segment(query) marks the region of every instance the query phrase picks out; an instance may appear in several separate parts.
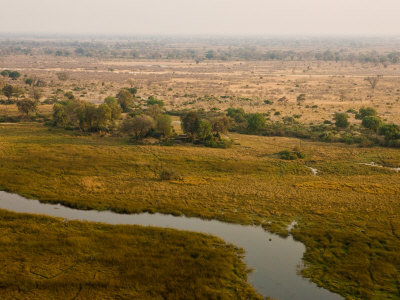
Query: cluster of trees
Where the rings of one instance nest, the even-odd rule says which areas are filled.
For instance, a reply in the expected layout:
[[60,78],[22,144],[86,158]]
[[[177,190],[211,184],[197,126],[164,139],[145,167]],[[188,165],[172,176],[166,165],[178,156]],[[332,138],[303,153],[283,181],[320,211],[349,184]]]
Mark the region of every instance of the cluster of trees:
[[25,93],[24,89],[18,86],[8,85],[7,83],[2,89],[2,94],[7,97],[8,102],[11,103],[11,98],[15,98],[15,100],[17,100],[21,97],[23,97]]
[[128,133],[134,136],[136,140],[140,140],[147,136],[151,136],[159,138],[166,138],[170,137],[173,132],[172,121],[169,115],[164,112],[163,107],[164,103],[160,100],[158,100],[152,96],[150,96],[147,101],[147,109],[141,110],[132,111],[128,116],[122,123],[121,128],[122,132]]
[[[206,39],[202,41],[204,45],[209,45],[209,50],[202,47],[193,47],[191,41],[185,40],[175,40],[171,38],[169,42],[149,39],[150,40],[122,41],[113,42],[53,41],[32,42],[26,41],[21,42],[9,40],[0,42],[0,55],[22,54],[23,55],[42,54],[58,56],[78,56],[107,58],[111,57],[151,59],[190,59],[199,62],[203,60],[239,60],[312,61],[348,61],[352,62],[394,64],[400,62],[400,51],[384,52],[378,52],[374,50],[369,50],[368,46],[364,44],[366,51],[358,51],[362,44],[357,45],[356,41],[339,41],[329,40],[323,41],[325,50],[312,50],[321,48],[321,41],[294,41],[253,39],[247,40],[227,39],[218,41]],[[305,45],[307,50],[298,50],[300,45]],[[180,48],[175,47],[177,43],[181,44]],[[391,41],[386,41],[387,45],[391,45]],[[271,50],[272,47],[279,50]]]
[[87,131],[92,131],[109,130],[115,125],[115,121],[120,118],[122,110],[115,97],[110,96],[105,99],[103,103],[97,106],[91,103],[75,99],[56,102],[53,107],[53,124],[59,127],[75,129],[79,128],[80,130]]
[[206,50],[198,49],[157,49],[157,48],[145,50],[139,47],[132,49],[99,49],[91,47],[89,48],[80,47],[75,49],[72,53],[67,50],[48,50],[46,54],[52,54],[56,56],[68,56],[73,55],[91,57],[113,57],[128,58],[155,59],[192,59],[198,62],[205,60],[237,60],[282,61],[333,61],[337,62],[341,61],[345,61],[365,63],[390,63],[394,64],[400,62],[400,52],[378,53],[375,51],[361,52],[331,51],[333,50],[318,51],[274,50],[270,50],[254,47],[240,47],[225,49],[218,48]]
[[227,111],[226,116],[230,118],[231,122],[230,122],[232,130],[241,132],[246,133],[251,133],[255,134],[259,133],[266,128],[266,119],[264,115],[260,113],[247,113],[241,108],[228,108]]
[[14,80],[18,79],[21,75],[18,71],[4,70],[0,73],[3,77],[8,77],[12,79],[13,80]]
[[354,111],[356,119],[361,120],[361,126],[354,124],[350,125],[348,113],[335,113],[333,117],[334,124],[329,120],[325,120],[324,124],[310,125],[301,124],[293,117],[285,117],[280,121],[275,122],[266,118],[264,114],[258,113],[247,114],[242,108],[229,108],[226,114],[230,121],[230,125],[229,130],[236,131],[241,133],[265,135],[272,136],[285,136],[311,139],[329,142],[345,142],[351,144],[356,143],[364,146],[379,145],[395,147],[400,147],[400,127],[395,124],[384,124],[374,108],[367,107],[361,107],[358,112]]
[[229,119],[225,116],[218,116],[210,118],[202,118],[200,114],[195,111],[191,111],[181,116],[181,125],[183,132],[189,136],[190,140],[200,143],[202,143],[210,147],[218,147],[225,148],[231,146],[231,142],[221,137],[228,131],[229,125]]
[[[28,118],[30,114],[35,113],[37,109],[41,95],[40,91],[35,89],[31,91],[31,95],[32,99],[25,98],[25,91],[22,87],[5,84],[1,90],[2,94],[7,97],[6,101],[1,100],[1,103],[6,104],[12,104],[16,103],[18,110],[24,117]],[[14,98],[14,100],[11,99]]]

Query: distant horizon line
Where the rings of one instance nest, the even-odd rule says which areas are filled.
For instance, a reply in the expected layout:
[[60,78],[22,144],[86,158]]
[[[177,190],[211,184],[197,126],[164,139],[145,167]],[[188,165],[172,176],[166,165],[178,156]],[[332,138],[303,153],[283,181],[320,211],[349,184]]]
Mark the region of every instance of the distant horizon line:
[[219,38],[223,37],[228,38],[247,38],[270,39],[329,39],[384,39],[395,38],[400,39],[400,34],[331,34],[294,34],[296,33],[288,34],[261,34],[257,33],[253,34],[244,34],[228,33],[224,34],[220,33],[195,33],[191,34],[179,33],[106,33],[67,33],[65,32],[61,33],[39,32],[35,33],[31,32],[4,32],[0,31],[0,37],[34,38],[69,38],[73,37],[86,38],[134,38],[182,38]]

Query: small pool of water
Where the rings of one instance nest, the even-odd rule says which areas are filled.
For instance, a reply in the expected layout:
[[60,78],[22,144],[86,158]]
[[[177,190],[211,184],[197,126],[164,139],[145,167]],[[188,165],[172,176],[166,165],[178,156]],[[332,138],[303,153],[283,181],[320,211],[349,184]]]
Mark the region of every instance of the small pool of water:
[[300,276],[297,271],[302,261],[302,257],[305,250],[304,245],[291,237],[283,238],[265,231],[259,226],[249,226],[234,224],[213,220],[205,220],[197,218],[179,217],[168,215],[143,213],[139,214],[120,214],[109,211],[83,210],[74,209],[59,205],[42,203],[37,200],[30,200],[18,195],[0,191],[0,208],[15,212],[24,213],[40,214],[55,217],[59,217],[72,220],[99,222],[110,224],[123,224],[162,227],[212,234],[221,238],[228,242],[245,249],[245,261],[248,267],[255,270],[249,274],[249,281],[260,294],[281,300],[290,299],[321,299],[330,300],[343,299],[342,297],[319,287],[315,284]]

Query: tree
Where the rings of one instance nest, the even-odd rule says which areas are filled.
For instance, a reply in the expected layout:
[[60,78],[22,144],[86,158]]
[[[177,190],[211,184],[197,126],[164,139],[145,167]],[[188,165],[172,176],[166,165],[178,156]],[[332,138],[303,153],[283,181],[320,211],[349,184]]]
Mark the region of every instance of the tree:
[[228,108],[227,111],[227,116],[233,119],[235,122],[240,123],[245,122],[246,120],[246,115],[244,110],[242,109],[244,108]]
[[2,90],[3,94],[7,97],[8,101],[10,101],[10,99],[13,95],[13,86],[11,85],[5,85]]
[[126,112],[128,108],[128,107],[133,101],[133,97],[131,93],[126,89],[121,89],[118,94],[117,96],[118,102],[124,112]]
[[340,113],[336,112],[334,115],[334,118],[336,127],[341,128],[347,128],[349,126],[348,115],[345,113]]
[[165,106],[164,105],[164,102],[161,100],[156,99],[154,96],[150,96],[147,101],[147,104],[148,106],[153,105],[157,105],[161,107]]
[[17,102],[18,111],[19,111],[24,114],[28,117],[30,113],[36,112],[37,108],[37,102],[29,99],[24,99]]
[[98,105],[96,116],[96,125],[97,129],[102,129],[107,128],[108,124],[111,120],[112,116],[112,111],[110,107],[105,103]]
[[379,81],[382,76],[380,75],[378,75],[374,77],[366,77],[365,80],[370,84],[371,88],[372,89],[374,90]]
[[21,76],[21,74],[17,71],[12,71],[7,75],[13,80],[15,80]]
[[105,98],[104,103],[108,105],[110,107],[111,111],[111,120],[117,120],[120,118],[122,110],[116,98],[112,96],[109,96]]
[[97,129],[97,108],[94,104],[85,102],[82,106],[84,107],[80,107],[78,108],[77,113],[79,120],[79,127],[83,130],[90,130]]
[[69,127],[76,128],[80,126],[81,130],[84,122],[84,115],[85,105],[82,101],[76,100],[68,100],[64,101],[60,101],[54,104],[53,109],[53,121],[54,125],[62,127]]
[[221,116],[223,117],[214,118],[211,122],[212,126],[212,130],[215,134],[220,135],[221,133],[225,133],[228,131],[229,125],[229,119],[225,116]]
[[208,52],[207,50],[205,57],[208,59],[213,59],[215,56],[215,51],[213,50],[209,50]]
[[124,88],[127,90],[134,96],[135,96],[137,92],[137,88],[133,87],[129,87],[131,88]]
[[162,112],[162,109],[157,105],[150,105],[147,109],[145,113],[151,117],[152,117],[155,121]]
[[4,77],[9,77],[9,73],[12,71],[9,70],[3,70],[0,74]]
[[371,107],[361,107],[358,111],[357,115],[356,113],[356,118],[357,120],[361,120],[366,117],[372,116],[376,116],[377,114],[376,110]]
[[386,125],[382,125],[379,129],[379,134],[385,136],[386,141],[398,139],[400,138],[400,129],[398,125],[394,124],[384,124]]
[[154,122],[152,118],[146,115],[138,115],[133,118],[131,118],[125,119],[122,125],[122,130],[126,132],[133,132],[137,140],[144,138],[154,126]]
[[164,136],[168,136],[171,134],[172,128],[172,124],[171,126],[172,121],[170,117],[168,115],[164,114],[163,115],[159,115],[157,119],[156,126],[157,131],[161,133]]
[[212,137],[212,127],[209,121],[207,120],[200,120],[196,133],[198,137],[201,141],[204,141]]
[[53,107],[53,122],[55,126],[65,127],[68,125],[69,121],[69,119],[66,112],[65,105],[64,103],[60,102],[59,103],[55,103]]
[[26,84],[30,86],[33,85],[34,81],[35,80],[31,78],[27,78],[24,80],[25,84]]
[[367,116],[362,119],[362,126],[369,129],[374,130],[375,132],[381,127],[382,123],[381,119],[377,116]]
[[13,86],[12,93],[13,95],[17,100],[25,94],[25,92],[23,88],[18,86]]
[[36,88],[34,88],[32,92],[32,97],[33,97],[35,101],[39,101],[42,96],[42,94],[40,90]]
[[248,125],[247,129],[252,132],[255,132],[260,130],[264,128],[266,124],[266,121],[264,115],[260,113],[253,113],[255,114],[250,114],[248,117]]
[[197,132],[199,127],[200,121],[200,117],[197,112],[189,112],[187,113],[181,117],[181,125],[183,132],[189,135],[193,138],[194,136]]

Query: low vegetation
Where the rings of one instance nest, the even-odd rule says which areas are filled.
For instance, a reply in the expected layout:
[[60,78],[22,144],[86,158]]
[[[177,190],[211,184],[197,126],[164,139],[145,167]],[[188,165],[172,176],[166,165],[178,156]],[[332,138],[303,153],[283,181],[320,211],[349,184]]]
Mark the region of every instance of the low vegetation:
[[247,113],[241,108],[228,108],[227,115],[230,119],[230,130],[242,133],[263,135],[266,136],[281,136],[294,137],[319,141],[330,142],[343,142],[349,144],[357,144],[362,147],[368,147],[377,145],[391,147],[400,147],[400,128],[396,123],[385,124],[377,114],[375,109],[368,107],[362,107],[355,114],[355,119],[361,120],[361,125],[350,124],[348,113],[334,113],[333,118],[334,122],[327,120],[322,124],[308,125],[298,122],[295,117],[287,117],[283,118],[283,122],[277,121],[272,121],[260,113]]
[[[397,149],[383,148],[361,148],[350,145],[301,141],[293,138],[231,134],[237,145],[229,149],[214,149],[194,146],[187,144],[165,147],[158,145],[131,145],[126,137],[102,137],[98,135],[83,135],[78,131],[67,131],[34,123],[22,123],[14,125],[0,125],[1,137],[0,185],[3,189],[46,201],[83,209],[109,209],[117,212],[136,213],[144,211],[193,216],[247,224],[260,224],[266,229],[284,236],[288,234],[286,226],[294,220],[300,225],[293,230],[294,237],[306,244],[305,265],[302,274],[324,287],[350,298],[361,299],[395,299],[399,297],[400,262],[399,183],[399,174],[392,170],[359,164],[373,161],[384,166],[400,167],[400,155]],[[305,159],[283,160],[275,155],[286,149],[293,149],[304,154]],[[311,166],[319,171],[317,177],[305,166]]]
[[7,299],[164,299],[262,299],[246,281],[247,272],[241,259],[242,251],[214,237],[190,232],[135,226],[111,226],[100,224],[77,222],[45,217],[17,214],[0,210],[0,262],[2,266],[0,273],[0,298]]

